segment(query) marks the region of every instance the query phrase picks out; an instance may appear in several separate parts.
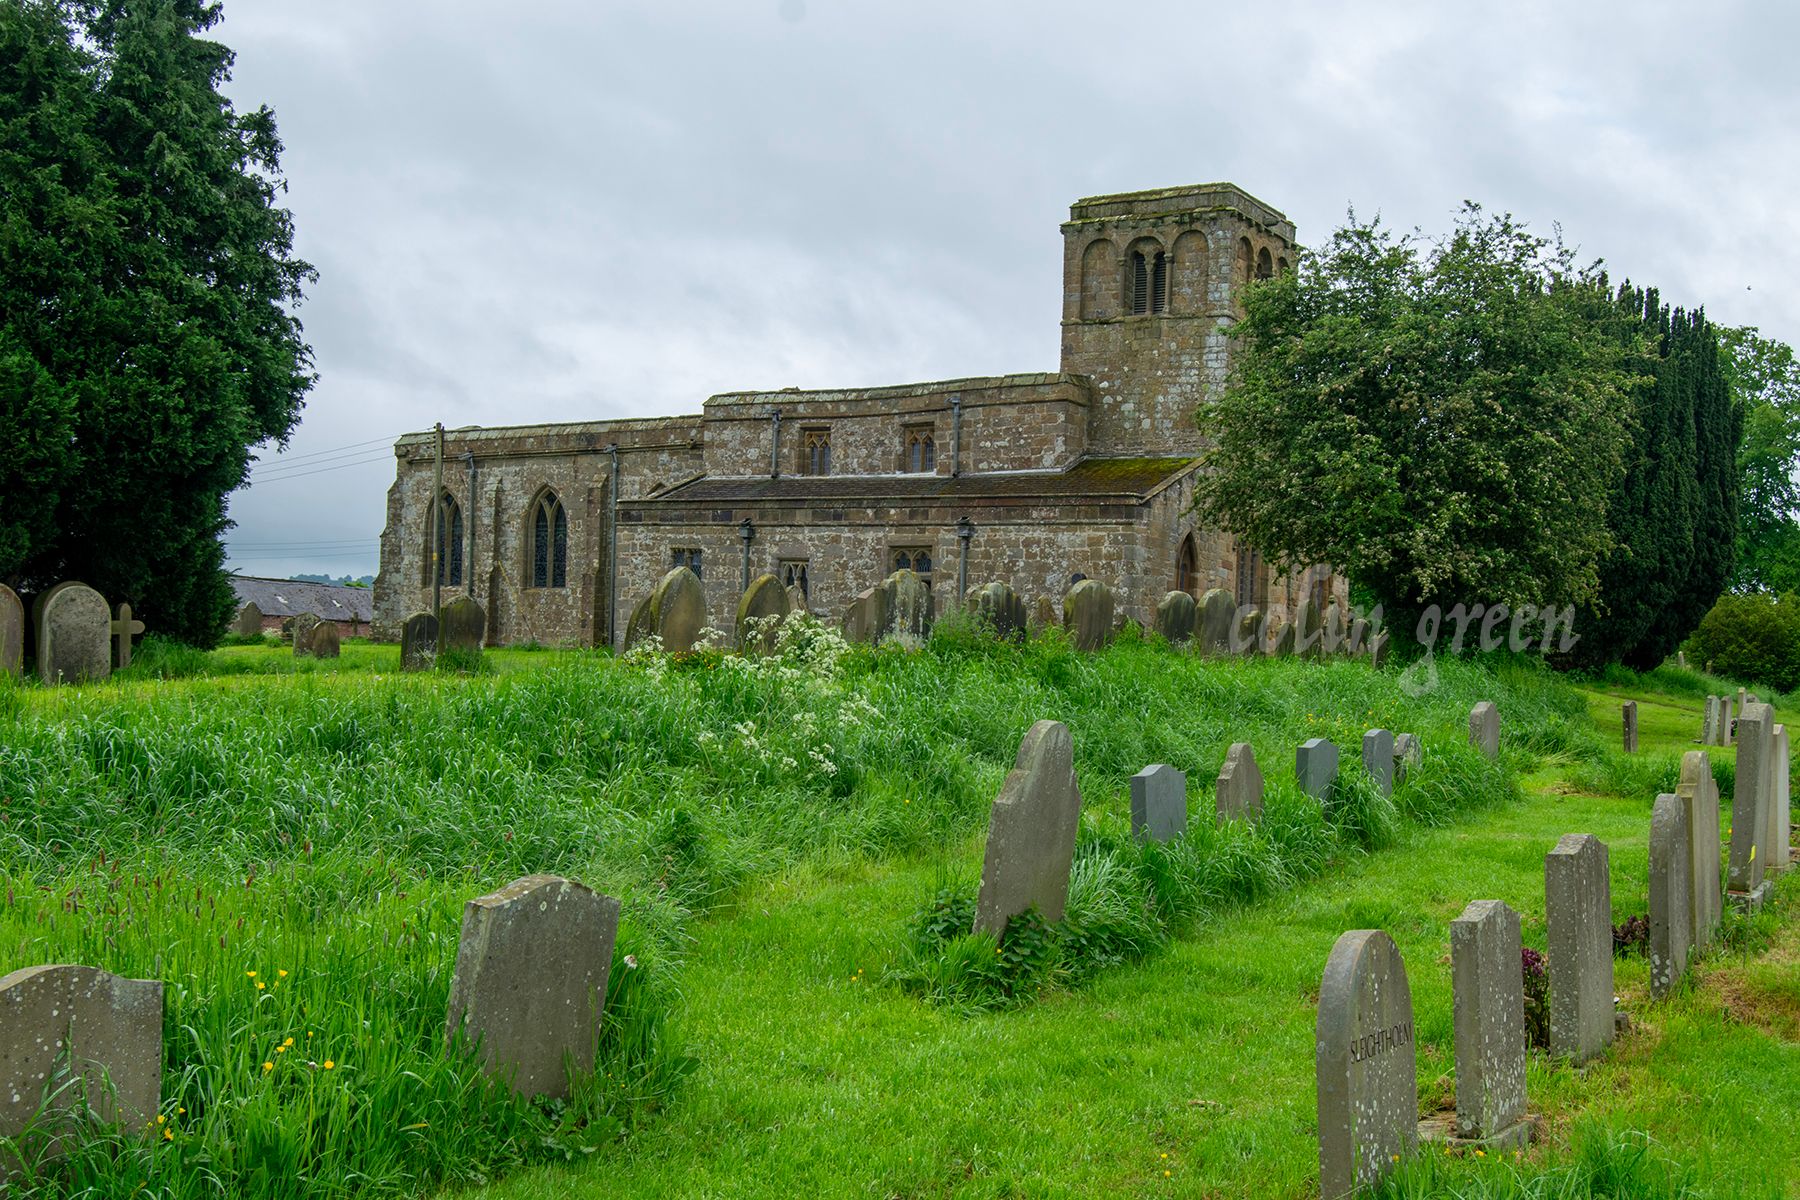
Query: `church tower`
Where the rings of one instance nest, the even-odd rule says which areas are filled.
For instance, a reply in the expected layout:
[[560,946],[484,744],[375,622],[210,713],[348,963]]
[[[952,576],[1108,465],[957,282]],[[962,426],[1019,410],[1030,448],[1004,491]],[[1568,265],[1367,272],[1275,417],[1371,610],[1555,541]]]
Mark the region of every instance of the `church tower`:
[[1284,215],[1226,182],[1086,198],[1072,205],[1070,220],[1062,226],[1065,248],[1061,370],[1090,377],[1098,394],[1089,421],[1088,448],[1091,453],[1124,456],[1193,453],[1202,446],[1193,418],[1197,405],[1223,385],[1228,365],[1227,329],[1236,318],[1243,283],[1287,269],[1295,254],[1295,227]]

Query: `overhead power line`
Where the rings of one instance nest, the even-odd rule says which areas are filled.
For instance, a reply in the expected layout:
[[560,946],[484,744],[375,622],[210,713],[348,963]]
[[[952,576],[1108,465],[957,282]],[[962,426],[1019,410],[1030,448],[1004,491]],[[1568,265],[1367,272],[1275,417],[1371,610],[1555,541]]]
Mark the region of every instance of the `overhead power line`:
[[362,442],[300,454],[289,454],[278,451],[274,457],[258,460],[257,466],[265,467],[291,465],[309,460],[337,456],[346,452],[366,452],[369,448],[377,446],[391,446],[401,435],[372,439]]

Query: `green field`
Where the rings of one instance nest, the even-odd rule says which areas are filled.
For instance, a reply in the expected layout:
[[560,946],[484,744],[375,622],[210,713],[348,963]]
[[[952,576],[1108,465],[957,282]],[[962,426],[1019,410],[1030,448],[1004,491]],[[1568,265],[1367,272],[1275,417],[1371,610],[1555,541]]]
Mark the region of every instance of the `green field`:
[[[1100,655],[1075,655],[1056,639],[1003,647],[948,630],[920,654],[803,644],[772,660],[618,661],[594,652],[498,651],[480,675],[399,675],[396,649],[351,643],[337,662],[299,661],[274,647],[147,653],[131,679],[76,689],[0,691],[0,968],[73,960],[167,980],[163,1137],[92,1137],[20,1194],[309,1196],[465,1194],[508,1198],[629,1195],[1304,1196],[1316,1194],[1312,1005],[1329,945],[1348,928],[1387,928],[1405,953],[1416,1004],[1422,1109],[1446,1110],[1454,1093],[1447,924],[1471,898],[1502,898],[1524,914],[1526,943],[1543,947],[1542,856],[1562,832],[1592,832],[1610,844],[1615,921],[1646,911],[1648,810],[1698,731],[1703,694],[1729,685],[1670,668],[1579,690],[1528,665],[1447,663],[1424,693],[1356,663],[1214,663],[1130,639]],[[1800,1157],[1789,1132],[1800,1109],[1800,946],[1791,879],[1768,914],[1741,921],[1673,999],[1651,1005],[1642,957],[1619,958],[1619,990],[1635,1026],[1606,1058],[1581,1073],[1533,1057],[1529,1084],[1545,1136],[1520,1162],[1432,1158],[1395,1187],[1406,1194],[1798,1196]],[[597,1077],[566,1106],[519,1103],[440,1046],[461,901],[532,871],[565,872],[625,899]],[[913,919],[942,893],[965,894],[978,873],[987,808],[1026,728],[1046,716],[1072,729],[1085,811],[1068,927],[1042,970],[996,982],[963,966],[961,945],[920,942]],[[1427,766],[1385,806],[1363,793],[1329,819],[1292,787],[1293,746],[1326,735],[1354,762],[1362,731],[1375,725],[1424,735]],[[1135,849],[1126,835],[1126,779],[1159,760],[1190,772],[1193,846],[1166,859]],[[1210,828],[1210,780],[1232,740],[1252,741],[1269,783],[1269,817],[1255,833]],[[1468,707],[1493,698],[1503,713],[1502,770],[1465,747]],[[1639,700],[1643,752],[1618,754],[1618,700]],[[1712,751],[1728,796],[1730,751]]]

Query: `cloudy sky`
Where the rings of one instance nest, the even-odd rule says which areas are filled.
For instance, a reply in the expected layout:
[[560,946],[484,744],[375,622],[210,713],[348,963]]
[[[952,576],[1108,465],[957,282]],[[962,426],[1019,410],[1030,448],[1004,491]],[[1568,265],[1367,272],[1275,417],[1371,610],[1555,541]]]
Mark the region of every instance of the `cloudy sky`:
[[1056,368],[1062,219],[1081,195],[1229,179],[1294,219],[1302,241],[1322,239],[1351,206],[1400,226],[1442,233],[1464,197],[1512,212],[1681,304],[1704,304],[1714,319],[1800,340],[1800,178],[1800,99],[1791,52],[1800,42],[1800,7],[1783,4],[1261,4],[818,0],[467,3],[463,0],[229,0],[218,36],[239,54],[230,93],[241,108],[268,103],[278,115],[299,253],[320,270],[301,313],[320,377],[295,438],[233,500],[232,567],[246,574],[373,573],[396,435],[417,429],[697,412],[707,394],[731,389],[880,384]]

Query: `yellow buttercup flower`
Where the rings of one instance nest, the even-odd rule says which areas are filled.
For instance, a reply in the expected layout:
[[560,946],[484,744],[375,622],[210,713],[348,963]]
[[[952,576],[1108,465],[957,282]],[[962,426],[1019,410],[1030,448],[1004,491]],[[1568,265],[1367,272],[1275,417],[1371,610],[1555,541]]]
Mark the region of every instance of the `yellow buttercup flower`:
[[259,991],[261,990],[265,990],[265,984],[260,980],[256,982],[256,987]]
[[333,1060],[328,1059],[324,1061],[322,1065],[324,1070],[333,1070],[335,1065]]
[[247,977],[254,979],[258,973],[255,970],[247,970],[245,973]]
[[266,1073],[272,1070],[274,1065],[272,1061],[265,1060],[262,1065],[263,1070]]

